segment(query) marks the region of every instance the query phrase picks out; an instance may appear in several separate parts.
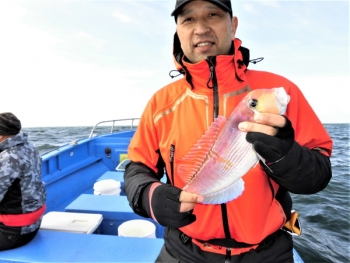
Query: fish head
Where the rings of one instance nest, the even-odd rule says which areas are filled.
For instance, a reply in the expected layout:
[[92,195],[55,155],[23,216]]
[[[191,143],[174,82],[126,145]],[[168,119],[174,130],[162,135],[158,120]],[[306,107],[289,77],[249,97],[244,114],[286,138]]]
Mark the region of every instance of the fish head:
[[287,106],[290,100],[290,97],[282,87],[278,88],[266,89],[260,89],[254,90],[249,93],[247,97],[246,104],[247,102],[247,107],[255,113],[269,113],[282,115],[286,112]]

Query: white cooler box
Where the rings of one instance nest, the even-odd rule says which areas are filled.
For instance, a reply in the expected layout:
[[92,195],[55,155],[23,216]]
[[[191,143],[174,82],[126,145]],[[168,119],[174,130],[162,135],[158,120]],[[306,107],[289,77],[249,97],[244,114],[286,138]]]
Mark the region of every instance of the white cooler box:
[[49,212],[43,216],[43,219],[41,224],[40,229],[48,230],[52,230],[64,232],[70,232],[86,234],[90,234],[94,232],[98,227],[102,221],[103,218],[101,214],[76,213],[68,212]]

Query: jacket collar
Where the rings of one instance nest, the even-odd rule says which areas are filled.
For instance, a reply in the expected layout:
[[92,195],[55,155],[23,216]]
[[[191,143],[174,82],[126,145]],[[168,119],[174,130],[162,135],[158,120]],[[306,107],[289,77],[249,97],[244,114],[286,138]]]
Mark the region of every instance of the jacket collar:
[[[241,46],[241,40],[237,38],[233,40],[233,55],[220,55],[215,57],[215,70],[219,88],[229,83],[233,83],[233,81],[245,81],[245,72],[249,63],[249,50]],[[173,53],[175,66],[181,73],[185,75],[186,79],[193,88],[198,87],[203,87],[207,88],[207,84],[210,77],[209,59],[206,59],[194,64],[187,62],[183,53],[177,33],[174,34],[174,42]]]

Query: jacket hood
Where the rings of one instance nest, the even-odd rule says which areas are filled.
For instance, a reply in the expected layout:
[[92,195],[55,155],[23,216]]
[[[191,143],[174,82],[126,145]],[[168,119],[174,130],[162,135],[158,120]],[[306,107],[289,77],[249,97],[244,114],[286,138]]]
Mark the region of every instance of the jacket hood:
[[10,137],[1,143],[0,144],[0,152],[1,152],[16,145],[21,144],[27,141],[28,135],[25,133],[20,132],[20,133],[11,137]]

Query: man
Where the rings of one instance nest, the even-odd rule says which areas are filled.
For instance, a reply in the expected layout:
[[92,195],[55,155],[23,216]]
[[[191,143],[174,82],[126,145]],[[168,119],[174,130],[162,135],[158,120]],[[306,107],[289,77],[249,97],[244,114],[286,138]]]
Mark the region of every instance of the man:
[[[128,155],[131,160],[125,171],[125,189],[130,205],[137,214],[152,218],[166,227],[164,236],[165,244],[155,262],[293,262],[293,247],[292,236],[282,228],[285,223],[296,218],[291,214],[292,202],[288,191],[299,194],[313,194],[325,188],[331,177],[331,167],[329,159],[333,142],[296,85],[282,77],[271,73],[248,70],[249,50],[241,46],[241,41],[235,37],[238,21],[237,17],[232,17],[231,1],[177,1],[173,13],[177,26],[174,41],[173,54],[177,69],[185,76],[156,92],[149,102],[141,118],[139,126],[129,146]],[[181,190],[185,184],[178,176],[177,169],[178,162],[206,131],[214,119],[219,116],[228,117],[240,101],[251,89],[283,87],[291,98],[285,116],[270,114],[255,114],[255,122],[244,122],[239,125],[240,130],[247,133],[246,139],[264,160],[244,175],[245,189],[240,197],[220,205],[202,205],[203,197],[194,193],[189,193]],[[159,183],[165,169],[169,184]]]
[[41,158],[36,148],[27,141],[27,134],[20,132],[21,128],[21,122],[15,115],[9,112],[0,113],[0,251],[14,248],[25,245],[35,237],[40,226],[42,216],[45,210],[46,192],[41,177]]

